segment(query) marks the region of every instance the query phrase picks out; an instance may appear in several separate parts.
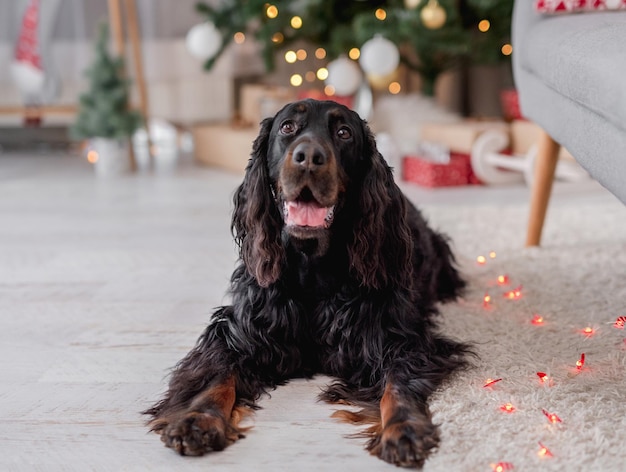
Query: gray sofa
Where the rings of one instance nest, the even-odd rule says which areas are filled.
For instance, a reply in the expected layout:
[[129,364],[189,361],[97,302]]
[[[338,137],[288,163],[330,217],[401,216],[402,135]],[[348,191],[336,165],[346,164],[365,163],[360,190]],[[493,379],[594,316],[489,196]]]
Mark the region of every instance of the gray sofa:
[[551,189],[559,145],[566,147],[583,167],[596,179],[626,205],[626,11],[552,15],[548,16],[535,13],[532,0],[516,0],[512,26],[514,80],[518,90],[522,114],[542,127],[546,134],[540,140],[532,192],[527,245],[538,245]]

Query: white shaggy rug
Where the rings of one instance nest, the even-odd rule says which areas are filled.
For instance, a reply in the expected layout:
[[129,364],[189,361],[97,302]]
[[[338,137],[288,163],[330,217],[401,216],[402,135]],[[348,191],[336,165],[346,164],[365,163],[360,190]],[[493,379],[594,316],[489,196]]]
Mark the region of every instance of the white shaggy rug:
[[[479,358],[472,369],[459,375],[435,396],[431,402],[435,421],[441,423],[442,441],[439,451],[428,460],[425,471],[472,471],[495,470],[497,464],[517,470],[590,471],[625,471],[623,451],[626,434],[626,331],[613,327],[617,318],[626,315],[626,208],[615,200],[600,203],[560,206],[550,209],[542,248],[521,249],[526,218],[525,208],[481,207],[461,212],[445,208],[426,208],[432,219],[452,236],[471,282],[470,290],[460,303],[443,308],[444,332],[475,344]],[[511,299],[505,295],[520,286],[521,298]],[[544,412],[558,415],[561,422],[552,423]],[[498,285],[499,275],[507,276],[509,284]],[[484,255],[487,262],[480,266],[474,258]],[[510,403],[515,410],[509,413],[500,408]],[[489,387],[484,386],[488,379],[502,379]],[[581,370],[576,365],[584,352],[585,358]],[[484,295],[491,295],[491,303],[485,306]],[[532,322],[536,315],[543,317],[543,323]],[[549,379],[541,381],[538,372],[546,373]],[[496,252],[495,260],[488,257],[491,250]]]

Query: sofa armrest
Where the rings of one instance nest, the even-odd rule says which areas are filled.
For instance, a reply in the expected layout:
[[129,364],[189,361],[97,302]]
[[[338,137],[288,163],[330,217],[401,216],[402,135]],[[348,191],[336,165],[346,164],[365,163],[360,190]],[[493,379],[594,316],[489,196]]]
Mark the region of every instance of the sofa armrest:
[[511,29],[512,42],[513,48],[513,54],[512,58],[514,77],[520,77],[519,71],[521,67],[522,54],[516,53],[520,52],[526,36],[532,31],[534,25],[543,20],[543,15],[537,13],[534,7],[534,0],[516,0],[514,6]]

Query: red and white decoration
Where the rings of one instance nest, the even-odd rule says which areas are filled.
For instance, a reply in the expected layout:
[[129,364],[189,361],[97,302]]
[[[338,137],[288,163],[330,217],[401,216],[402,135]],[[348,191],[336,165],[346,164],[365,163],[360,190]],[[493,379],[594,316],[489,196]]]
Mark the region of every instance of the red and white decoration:
[[14,81],[22,93],[27,94],[35,94],[40,93],[43,89],[45,81],[45,73],[42,65],[40,47],[40,42],[38,36],[38,31],[40,7],[40,0],[31,0],[26,10],[24,15],[20,32],[15,51],[14,59],[11,65],[11,72]]
[[545,13],[565,13],[591,11],[601,11],[622,10],[626,10],[626,0],[536,0],[535,8],[538,12]]

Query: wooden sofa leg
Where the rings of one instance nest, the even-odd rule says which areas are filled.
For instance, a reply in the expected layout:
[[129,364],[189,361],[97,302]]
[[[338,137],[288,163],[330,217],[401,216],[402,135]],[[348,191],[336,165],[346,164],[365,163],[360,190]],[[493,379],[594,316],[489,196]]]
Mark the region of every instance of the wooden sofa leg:
[[535,164],[534,174],[534,178],[531,191],[531,196],[529,220],[527,232],[526,246],[538,246],[540,243],[542,230],[553,183],[560,145],[551,138],[549,134],[542,130],[538,144],[538,151]]

